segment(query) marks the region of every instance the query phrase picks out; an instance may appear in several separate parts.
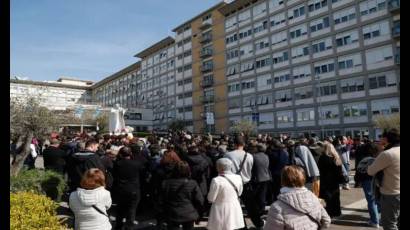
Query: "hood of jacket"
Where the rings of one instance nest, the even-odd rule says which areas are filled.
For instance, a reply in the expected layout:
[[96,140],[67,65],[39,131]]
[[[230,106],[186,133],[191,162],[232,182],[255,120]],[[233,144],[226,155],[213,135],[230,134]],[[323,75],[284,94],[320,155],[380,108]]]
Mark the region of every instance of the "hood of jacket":
[[92,190],[88,190],[80,188],[77,188],[77,195],[81,204],[85,206],[90,206],[95,205],[103,199],[104,191],[105,190],[104,187],[99,187],[97,188]]
[[318,208],[320,204],[317,198],[314,194],[304,187],[302,188],[283,188],[281,189],[281,193],[278,197],[278,201],[279,200],[291,206],[297,210],[306,213],[306,212],[311,213],[313,210]]
[[72,157],[75,161],[82,162],[94,156],[97,153],[86,151],[80,151],[82,152],[78,152],[72,155]]

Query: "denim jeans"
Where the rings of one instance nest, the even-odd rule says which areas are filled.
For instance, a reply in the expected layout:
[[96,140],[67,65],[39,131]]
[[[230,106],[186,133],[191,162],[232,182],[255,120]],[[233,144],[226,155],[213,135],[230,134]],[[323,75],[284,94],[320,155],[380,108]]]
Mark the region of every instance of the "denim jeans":
[[379,224],[378,207],[375,198],[373,194],[372,187],[372,180],[366,180],[362,181],[362,187],[367,201],[367,205],[370,217],[371,222],[375,224]]

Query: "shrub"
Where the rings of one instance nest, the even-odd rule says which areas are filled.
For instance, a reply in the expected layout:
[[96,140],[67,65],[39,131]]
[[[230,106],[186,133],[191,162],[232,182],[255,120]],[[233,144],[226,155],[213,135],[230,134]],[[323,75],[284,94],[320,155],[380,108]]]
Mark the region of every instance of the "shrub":
[[24,170],[20,172],[17,176],[12,176],[10,179],[10,192],[16,192],[23,191],[36,193],[45,195],[59,202],[66,188],[66,184],[63,176],[53,171],[46,171],[38,169],[34,169],[32,170]]
[[60,223],[60,221],[56,215],[56,209],[58,206],[58,204],[47,197],[43,195],[38,195],[33,193],[27,192],[19,192],[17,193],[10,193],[10,229],[16,230],[37,229],[48,230],[67,229],[67,226]]

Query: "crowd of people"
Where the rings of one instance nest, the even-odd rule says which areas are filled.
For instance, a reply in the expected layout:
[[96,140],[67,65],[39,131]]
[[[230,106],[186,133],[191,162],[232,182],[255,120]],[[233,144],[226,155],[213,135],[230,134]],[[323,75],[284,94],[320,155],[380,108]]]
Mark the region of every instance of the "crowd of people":
[[[211,230],[223,230],[246,229],[241,203],[256,229],[316,229],[329,227],[332,219],[341,216],[340,189],[349,190],[350,155],[356,158],[355,187],[362,187],[367,202],[370,217],[369,226],[376,227],[382,225],[384,229],[398,229],[400,213],[400,135],[398,130],[393,129],[383,133],[380,144],[367,139],[339,137],[330,137],[320,140],[316,137],[303,137],[295,139],[282,135],[276,138],[261,134],[254,138],[241,134],[233,136],[223,135],[217,138],[211,135],[195,135],[185,132],[170,132],[165,135],[152,135],[145,138],[139,138],[132,135],[57,136],[48,141],[42,152],[45,170],[53,170],[66,176],[69,188],[69,205],[75,216],[75,229],[134,229],[137,212],[151,210],[157,222],[157,229],[193,229],[195,223],[206,217],[208,223],[207,228]],[[110,223],[111,205],[116,204],[115,224]],[[27,162],[31,168],[35,157],[32,153],[32,159]],[[264,208],[270,206],[268,214]]]

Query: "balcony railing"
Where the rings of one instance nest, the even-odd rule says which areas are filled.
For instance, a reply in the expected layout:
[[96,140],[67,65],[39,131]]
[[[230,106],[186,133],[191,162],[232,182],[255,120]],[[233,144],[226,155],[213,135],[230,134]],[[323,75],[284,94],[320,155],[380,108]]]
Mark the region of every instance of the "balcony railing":
[[210,103],[214,102],[215,99],[214,95],[205,95],[207,96],[202,96],[201,101],[204,103]]
[[391,12],[399,11],[400,9],[400,0],[390,0],[389,3],[389,8]]
[[201,49],[200,56],[201,58],[205,58],[213,55],[213,51],[210,49],[203,49],[202,51]]
[[200,27],[201,30],[204,30],[210,28],[212,25],[212,19],[208,19],[208,20],[202,22],[202,25]]
[[202,43],[206,43],[212,41],[212,35],[210,34],[205,35],[201,36],[200,41]]
[[209,79],[201,81],[201,86],[205,88],[205,87],[209,87],[213,85],[214,83],[213,79]]
[[207,72],[214,70],[213,69],[213,65],[204,65],[200,67],[201,72],[204,72],[202,73]]

